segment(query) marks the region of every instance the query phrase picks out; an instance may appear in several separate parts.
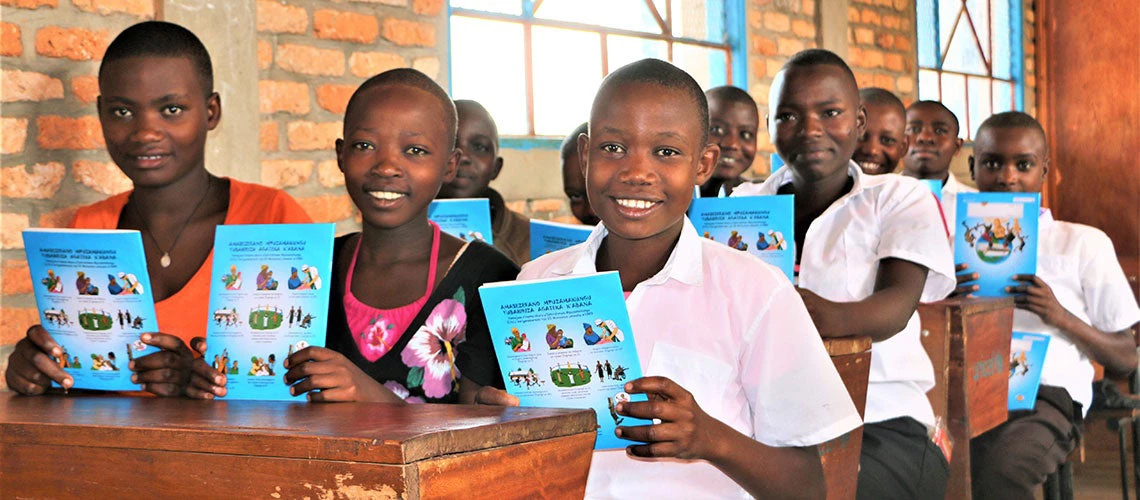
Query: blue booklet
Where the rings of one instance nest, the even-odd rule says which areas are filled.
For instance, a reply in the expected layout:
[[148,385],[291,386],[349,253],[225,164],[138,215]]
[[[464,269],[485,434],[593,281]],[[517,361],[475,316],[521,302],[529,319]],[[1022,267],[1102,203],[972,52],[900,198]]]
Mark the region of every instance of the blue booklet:
[[1008,410],[1030,410],[1034,408],[1037,394],[1041,383],[1042,370],[1050,339],[1049,335],[1025,333],[1013,330],[1011,339],[1008,405]]
[[935,179],[920,179],[920,181],[928,187],[934,195],[936,199],[940,202],[942,201],[942,189],[943,185],[942,181]]
[[530,256],[532,260],[546,254],[572,246],[585,241],[593,230],[593,226],[567,224],[533,219],[530,222]]
[[774,173],[785,165],[785,163],[778,153],[770,153],[770,167],[769,172]]
[[219,225],[216,230],[208,317],[206,362],[227,375],[227,399],[294,400],[283,380],[284,370],[280,363],[294,352],[309,346],[323,346],[325,342],[329,293],[326,279],[332,273],[332,251],[335,228],[333,224],[270,224],[266,225]]
[[484,284],[479,290],[507,392],[519,398],[522,406],[594,409],[599,426],[595,449],[621,448],[639,443],[615,437],[615,426],[649,425],[650,421],[621,416],[613,409],[618,402],[647,400],[644,394],[632,395],[623,392],[625,382],[642,377],[639,359],[618,272],[529,281]]
[[968,272],[977,272],[981,278],[976,282],[980,289],[973,295],[985,297],[1003,297],[1011,295],[1005,287],[1019,285],[1011,277],[1018,274],[1036,274],[1038,247],[1038,223],[1040,203],[1040,193],[1000,193],[996,192],[970,193],[958,193],[955,223],[954,256],[956,264],[966,263],[969,267]]
[[793,280],[795,259],[794,224],[794,195],[765,195],[722,198],[706,198],[694,199],[689,210],[689,218],[699,234],[706,238],[723,243],[738,250],[745,251],[782,270],[789,280]]
[[140,232],[120,230],[29,229],[23,231],[25,250],[41,324],[62,348],[62,356],[53,360],[74,378],[74,388],[119,391],[140,390],[140,386],[131,382],[130,360],[159,350],[141,343],[140,336],[143,332],[160,332]]
[[493,240],[489,200],[485,198],[471,198],[467,199],[438,199],[431,202],[428,208],[428,218],[439,225],[442,231],[457,237],[465,241],[482,241],[489,245],[493,245]]

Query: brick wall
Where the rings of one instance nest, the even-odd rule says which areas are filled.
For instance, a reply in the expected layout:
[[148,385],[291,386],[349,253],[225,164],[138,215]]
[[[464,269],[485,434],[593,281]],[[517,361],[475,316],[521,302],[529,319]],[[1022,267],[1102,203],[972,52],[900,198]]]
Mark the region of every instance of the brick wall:
[[915,2],[908,0],[852,0],[848,8],[848,61],[854,72],[860,87],[880,87],[896,93],[908,105],[918,99],[915,18]]

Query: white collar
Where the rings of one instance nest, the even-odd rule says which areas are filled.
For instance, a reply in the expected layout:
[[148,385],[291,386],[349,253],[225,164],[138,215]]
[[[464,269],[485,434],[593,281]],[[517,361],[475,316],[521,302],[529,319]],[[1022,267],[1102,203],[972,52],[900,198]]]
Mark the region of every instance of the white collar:
[[[760,186],[758,194],[777,194],[780,187],[792,183],[793,179],[791,169],[785,166],[772,175]],[[850,191],[837,200],[832,206],[845,203],[849,199],[860,193],[865,188],[866,180],[866,176],[855,162],[849,160],[848,165],[848,176],[854,179],[854,183]]]
[[[700,286],[703,282],[703,255],[701,238],[686,216],[679,239],[662,270],[642,284],[653,286],[663,284],[671,278],[687,285]],[[596,273],[596,256],[602,242],[608,234],[603,222],[599,222],[584,243],[572,248],[570,255],[551,266],[550,273],[560,276]]]

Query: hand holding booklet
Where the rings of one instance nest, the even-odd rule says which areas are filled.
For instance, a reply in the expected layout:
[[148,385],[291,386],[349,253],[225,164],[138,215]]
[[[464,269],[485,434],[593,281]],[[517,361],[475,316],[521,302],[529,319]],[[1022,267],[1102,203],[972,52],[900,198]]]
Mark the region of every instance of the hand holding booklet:
[[648,425],[650,421],[619,415],[614,408],[619,402],[647,400],[644,394],[631,395],[624,392],[624,383],[642,376],[633,334],[617,271],[589,275],[529,281],[505,282],[483,285],[479,290],[499,365],[508,393],[518,397],[522,406],[594,409],[599,426],[595,449],[613,449],[639,443],[615,437],[614,431],[617,426]]

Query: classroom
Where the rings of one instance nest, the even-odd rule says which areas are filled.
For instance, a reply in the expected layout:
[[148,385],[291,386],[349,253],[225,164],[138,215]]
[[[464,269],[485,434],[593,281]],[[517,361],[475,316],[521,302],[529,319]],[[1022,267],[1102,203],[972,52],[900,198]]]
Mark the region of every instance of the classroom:
[[0,419],[0,496],[171,496],[622,498],[1140,498],[1140,170],[1140,8],[1130,0],[550,0],[0,0]]

